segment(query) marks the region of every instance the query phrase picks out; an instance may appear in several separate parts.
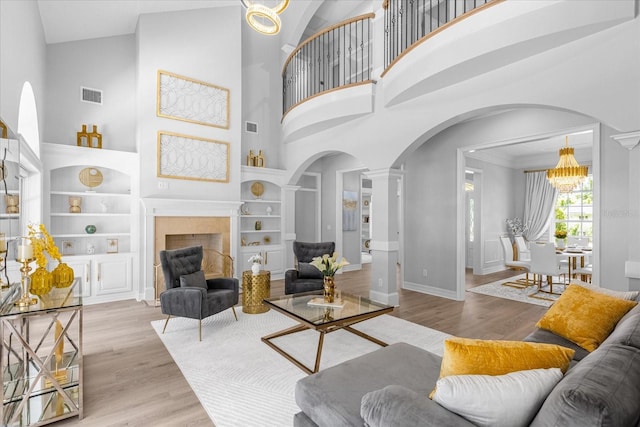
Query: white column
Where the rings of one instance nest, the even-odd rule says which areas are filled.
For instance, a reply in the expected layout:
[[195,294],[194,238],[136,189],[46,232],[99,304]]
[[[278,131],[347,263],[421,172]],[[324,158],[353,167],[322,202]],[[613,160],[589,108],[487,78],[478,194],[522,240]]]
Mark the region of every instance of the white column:
[[372,224],[372,234],[370,246],[372,257],[370,299],[390,305],[398,305],[399,300],[398,293],[398,283],[399,227],[398,193],[402,171],[395,169],[380,169],[367,172],[365,175],[372,180],[371,220]]
[[283,202],[282,207],[283,209],[281,221],[281,228],[283,231],[283,241],[285,257],[285,263],[284,267],[285,271],[294,268],[293,242],[296,238],[295,227],[295,221],[296,215],[295,211],[296,203],[296,192],[301,186],[285,185],[282,188]]

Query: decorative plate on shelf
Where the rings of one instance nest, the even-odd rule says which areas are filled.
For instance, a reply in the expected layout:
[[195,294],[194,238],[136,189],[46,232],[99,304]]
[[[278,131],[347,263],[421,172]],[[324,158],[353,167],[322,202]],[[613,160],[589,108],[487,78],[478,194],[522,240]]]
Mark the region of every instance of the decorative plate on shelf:
[[260,198],[264,192],[264,185],[259,181],[255,181],[251,186],[251,191],[253,195],[257,198]]
[[80,182],[84,185],[88,187],[92,191],[94,187],[99,186],[103,181],[103,175],[99,170],[95,168],[89,167],[90,168],[85,168],[80,171],[79,178]]
[[366,208],[367,205],[368,207],[370,203],[369,200],[364,200],[363,204]]
[[370,240],[366,240],[364,243],[365,248],[369,249],[370,247]]

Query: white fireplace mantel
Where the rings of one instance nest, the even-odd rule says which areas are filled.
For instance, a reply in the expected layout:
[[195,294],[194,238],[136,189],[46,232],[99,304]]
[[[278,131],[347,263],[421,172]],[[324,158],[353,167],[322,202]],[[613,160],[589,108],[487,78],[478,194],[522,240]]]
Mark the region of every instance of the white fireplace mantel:
[[[142,242],[140,278],[144,286],[141,298],[150,301],[155,299],[154,279],[155,275],[154,265],[155,259],[154,249],[155,245],[155,217],[229,217],[231,226],[230,247],[231,256],[237,261],[239,226],[239,209],[243,202],[238,201],[219,201],[157,198],[140,198],[143,222],[142,227]],[[237,271],[237,266],[234,266],[234,271]]]

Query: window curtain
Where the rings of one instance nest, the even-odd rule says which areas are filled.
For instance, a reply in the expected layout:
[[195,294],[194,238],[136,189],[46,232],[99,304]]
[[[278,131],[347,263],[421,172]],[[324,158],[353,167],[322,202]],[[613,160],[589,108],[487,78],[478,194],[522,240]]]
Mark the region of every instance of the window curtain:
[[550,184],[546,177],[546,170],[539,172],[532,172],[526,173],[525,186],[524,222],[528,227],[523,234],[528,241],[535,241],[540,239],[547,231],[553,219],[553,213],[557,196],[557,189]]

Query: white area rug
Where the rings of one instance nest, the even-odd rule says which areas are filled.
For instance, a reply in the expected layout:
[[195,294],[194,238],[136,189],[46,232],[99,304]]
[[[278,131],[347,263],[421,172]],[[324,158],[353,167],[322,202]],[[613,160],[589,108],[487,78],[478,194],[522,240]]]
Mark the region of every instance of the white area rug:
[[[230,309],[203,321],[202,342],[198,342],[198,329],[196,319],[172,318],[169,322],[166,332],[162,335],[163,319],[151,323],[207,412],[217,427],[238,426],[292,426],[293,415],[299,411],[294,398],[295,381],[306,376],[300,369],[261,341],[261,337],[295,325],[294,321],[273,310],[262,314],[252,315],[243,313],[240,306],[235,308],[239,318],[236,322]],[[388,315],[383,315],[356,325],[353,327],[387,343],[406,342],[441,355],[444,341],[449,335]],[[326,335],[321,360],[321,370],[380,348],[380,346],[346,331],[340,330]],[[315,331],[306,331],[273,340],[308,366],[313,366],[319,334]]]
[[[551,301],[529,296],[536,292],[537,287],[531,286],[522,289],[509,286],[504,286],[503,283],[525,277],[525,274],[514,277],[471,288],[466,291],[481,294],[533,304],[549,307],[560,295],[543,293],[537,295],[541,297],[551,299]],[[554,293],[564,291],[564,286],[554,284],[553,289]],[[549,290],[546,286],[544,289]]]

